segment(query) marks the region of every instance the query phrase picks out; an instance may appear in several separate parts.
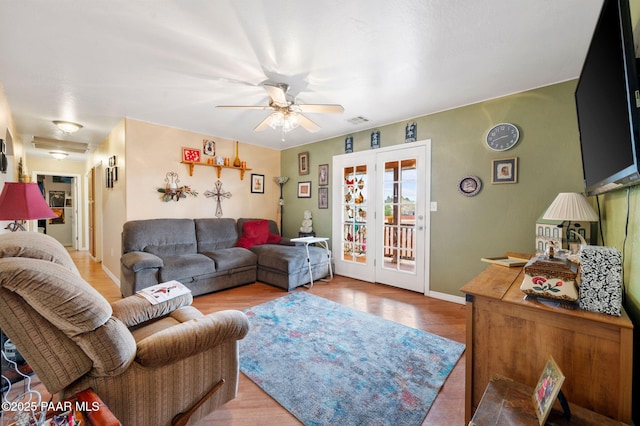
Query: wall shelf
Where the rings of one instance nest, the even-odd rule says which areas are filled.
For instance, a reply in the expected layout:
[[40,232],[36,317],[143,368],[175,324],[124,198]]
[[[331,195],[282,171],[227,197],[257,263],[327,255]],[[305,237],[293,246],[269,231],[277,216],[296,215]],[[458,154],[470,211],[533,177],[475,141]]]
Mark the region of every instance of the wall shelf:
[[245,171],[253,169],[247,168],[228,166],[221,165],[211,164],[200,162],[189,162],[181,161],[181,163],[189,165],[189,175],[193,177],[193,171],[195,166],[204,166],[213,167],[217,169],[217,174],[218,180],[221,176],[222,169],[232,169],[239,170],[240,174],[241,180],[243,180]]

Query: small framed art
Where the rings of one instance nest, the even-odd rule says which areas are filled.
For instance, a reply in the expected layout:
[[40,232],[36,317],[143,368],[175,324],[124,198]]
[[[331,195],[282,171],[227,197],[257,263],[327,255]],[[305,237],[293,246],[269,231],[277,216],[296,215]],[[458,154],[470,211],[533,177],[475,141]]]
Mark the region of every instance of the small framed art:
[[216,153],[215,146],[215,140],[203,139],[203,154],[209,156],[215,156],[215,151]]
[[185,162],[192,162],[196,163],[201,161],[201,152],[199,149],[193,148],[187,148],[183,147],[182,150],[182,161]]
[[319,186],[325,186],[329,184],[329,165],[327,164],[323,164],[318,166],[319,167],[318,178],[318,182]]
[[298,154],[298,163],[299,175],[305,175],[309,174],[309,152],[302,152]]
[[303,182],[298,182],[298,198],[311,198],[311,183],[310,181],[307,181]]
[[553,358],[554,357],[550,357],[535,388],[532,399],[540,426],[544,425],[558,395],[565,378],[559,367]]
[[518,165],[518,157],[510,158],[492,160],[492,178],[491,183],[494,184],[513,183],[517,183]]
[[264,194],[264,175],[260,174],[251,174],[251,193],[259,193]]
[[318,208],[321,209],[328,209],[328,189],[327,187],[323,187],[318,189]]
[[352,153],[353,151],[353,136],[349,136],[345,138],[345,153]]

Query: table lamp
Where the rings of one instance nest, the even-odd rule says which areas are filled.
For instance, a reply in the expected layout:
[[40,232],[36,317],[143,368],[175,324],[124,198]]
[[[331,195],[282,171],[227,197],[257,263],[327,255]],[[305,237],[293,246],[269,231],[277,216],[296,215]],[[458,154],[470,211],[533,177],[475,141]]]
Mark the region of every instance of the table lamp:
[[[599,217],[582,193],[559,193],[543,215],[543,219],[550,220],[559,220],[565,222],[599,222]],[[568,224],[567,231],[567,239],[568,239],[570,229]]]
[[5,182],[0,197],[0,220],[14,220],[5,228],[14,232],[18,230],[27,231],[19,221],[52,218],[58,217],[47,204],[37,184],[33,183]]

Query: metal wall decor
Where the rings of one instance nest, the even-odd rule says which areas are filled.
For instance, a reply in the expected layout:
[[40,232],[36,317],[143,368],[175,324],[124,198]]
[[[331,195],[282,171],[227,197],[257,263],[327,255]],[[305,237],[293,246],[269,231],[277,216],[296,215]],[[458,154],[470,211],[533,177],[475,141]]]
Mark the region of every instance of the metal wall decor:
[[208,198],[213,198],[216,202],[216,207],[215,216],[218,218],[222,217],[223,213],[222,211],[221,204],[222,200],[226,198],[227,199],[231,198],[232,194],[229,192],[222,190],[223,183],[218,179],[215,183],[214,189],[211,191],[207,191],[203,194]]

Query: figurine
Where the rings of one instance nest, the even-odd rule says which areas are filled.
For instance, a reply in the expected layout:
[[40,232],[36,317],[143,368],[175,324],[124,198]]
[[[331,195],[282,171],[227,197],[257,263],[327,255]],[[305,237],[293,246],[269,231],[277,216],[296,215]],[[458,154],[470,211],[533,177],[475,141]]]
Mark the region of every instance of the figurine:
[[304,219],[303,220],[300,228],[300,232],[305,233],[310,233],[313,231],[312,228],[312,215],[310,210],[305,210],[303,215]]

